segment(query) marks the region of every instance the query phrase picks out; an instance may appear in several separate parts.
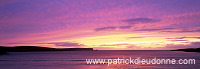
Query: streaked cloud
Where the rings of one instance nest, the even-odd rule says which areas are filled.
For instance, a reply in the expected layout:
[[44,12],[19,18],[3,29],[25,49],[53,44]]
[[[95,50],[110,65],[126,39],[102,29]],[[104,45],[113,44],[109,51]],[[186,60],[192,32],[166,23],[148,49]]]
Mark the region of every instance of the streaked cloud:
[[200,29],[183,29],[181,30],[170,30],[166,31],[168,30],[164,31],[160,31],[163,32],[171,32],[174,33],[172,32],[177,33],[188,33],[192,32],[190,33],[195,32],[200,32]]
[[121,30],[125,29],[129,29],[133,26],[106,26],[108,27],[104,27],[96,28],[95,31],[113,31],[117,29],[123,29]]
[[130,46],[126,46],[127,48],[136,49],[140,48],[142,47],[131,45]]
[[132,38],[130,39],[135,38],[145,38],[143,37],[126,37],[128,38]]
[[200,46],[199,47],[200,43],[200,42],[191,42],[188,44],[169,44],[164,47],[167,48],[173,48],[177,49],[186,48],[199,48]]
[[78,46],[76,47],[80,46],[84,46],[86,45],[74,42],[50,42],[48,43],[6,43],[9,44],[13,44],[11,45],[18,44],[42,44],[40,45],[45,44],[52,44],[56,46],[63,46],[70,47],[74,47]]
[[114,30],[118,27],[114,26],[110,26],[106,27],[96,28],[95,31],[99,31],[106,30]]
[[77,46],[77,47],[80,46],[84,46],[86,45],[82,44],[71,42],[54,42],[50,43],[45,43],[48,44],[54,44],[56,46],[67,46],[65,47]]
[[145,29],[135,30],[138,31],[157,31],[166,30],[170,30],[175,28],[161,28],[159,29]]
[[168,40],[173,42],[178,41],[189,41],[187,40]]
[[191,38],[200,39],[200,37],[175,37],[173,38],[165,38],[168,39],[180,39]]
[[103,44],[99,46],[127,46],[128,44],[128,46],[133,44],[123,43],[119,43],[117,44]]
[[128,29],[132,27],[133,26],[119,26],[119,29]]
[[156,19],[148,18],[130,18],[132,19],[127,19],[122,21],[127,22],[130,24],[144,23],[153,23],[161,21],[160,19]]

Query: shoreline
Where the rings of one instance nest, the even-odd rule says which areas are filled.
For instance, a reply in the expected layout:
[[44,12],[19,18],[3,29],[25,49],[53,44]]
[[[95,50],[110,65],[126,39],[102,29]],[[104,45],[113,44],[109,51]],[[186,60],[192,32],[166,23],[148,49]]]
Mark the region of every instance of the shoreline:
[[170,50],[171,51],[178,51],[191,52],[200,52],[200,48],[185,48],[187,49],[182,49]]
[[43,51],[93,51],[93,48],[51,48],[47,47],[33,46],[20,46],[10,47],[0,46],[0,50],[3,52],[30,52]]

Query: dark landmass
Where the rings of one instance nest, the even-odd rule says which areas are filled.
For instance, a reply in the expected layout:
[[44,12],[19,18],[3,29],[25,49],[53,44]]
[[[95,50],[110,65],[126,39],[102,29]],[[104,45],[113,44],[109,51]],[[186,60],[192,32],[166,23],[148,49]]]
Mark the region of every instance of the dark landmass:
[[172,51],[179,51],[192,52],[200,52],[200,48],[185,48],[187,49],[183,49],[171,50]]
[[1,53],[10,52],[28,52],[41,51],[91,51],[94,49],[92,48],[50,48],[46,47],[32,46],[22,46],[10,47],[0,46],[0,49]]
[[7,52],[3,51],[0,50],[0,55],[2,55],[9,54]]

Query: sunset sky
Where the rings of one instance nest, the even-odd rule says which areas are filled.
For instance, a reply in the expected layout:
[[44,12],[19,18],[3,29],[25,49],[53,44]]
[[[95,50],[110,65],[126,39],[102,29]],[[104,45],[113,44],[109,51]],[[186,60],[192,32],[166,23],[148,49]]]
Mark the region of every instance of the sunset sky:
[[66,47],[85,48],[89,47],[100,50],[166,50],[184,48],[195,48],[200,47],[200,0],[0,0],[0,46],[38,46],[60,48]]

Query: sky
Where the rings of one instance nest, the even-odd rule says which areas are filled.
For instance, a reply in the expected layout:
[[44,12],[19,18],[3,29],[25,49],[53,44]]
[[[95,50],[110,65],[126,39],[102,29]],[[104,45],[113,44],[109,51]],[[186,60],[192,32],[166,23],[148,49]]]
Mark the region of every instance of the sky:
[[167,50],[185,48],[196,48],[200,47],[200,0],[0,0],[0,46],[6,46],[10,47],[15,46],[37,46],[59,48],[92,48],[100,50]]

